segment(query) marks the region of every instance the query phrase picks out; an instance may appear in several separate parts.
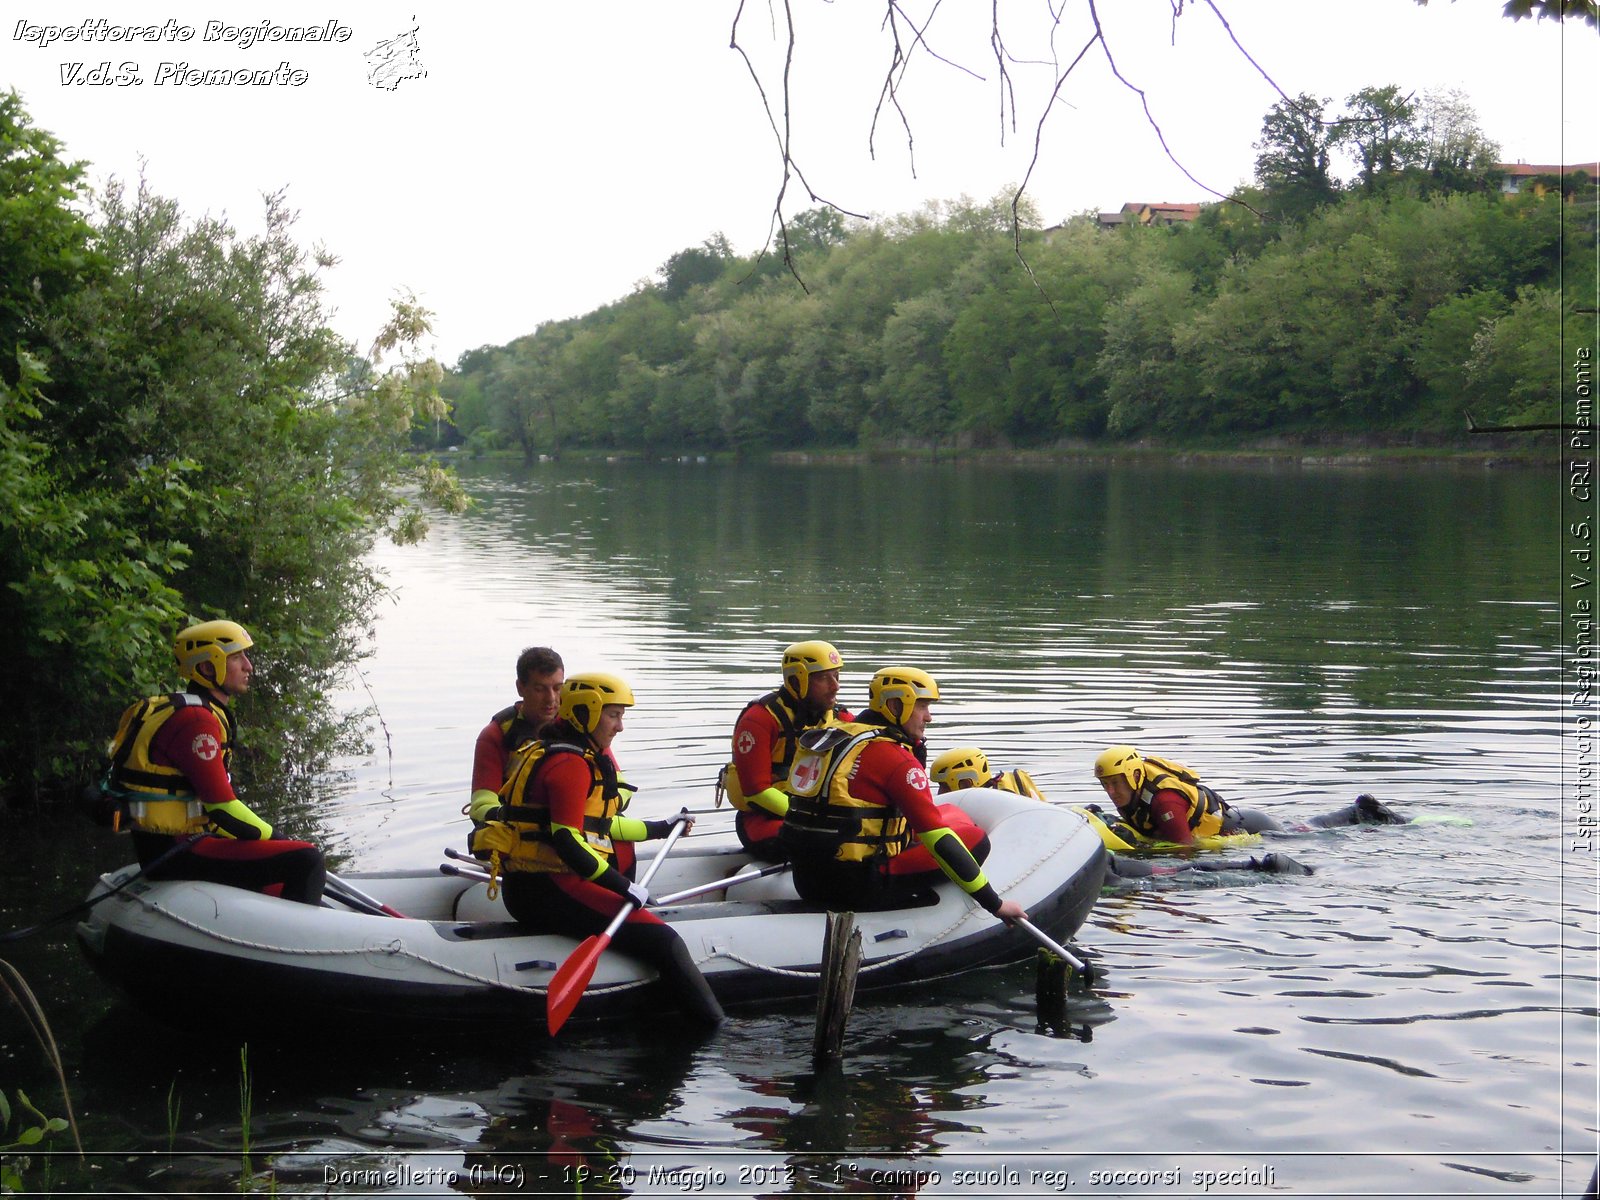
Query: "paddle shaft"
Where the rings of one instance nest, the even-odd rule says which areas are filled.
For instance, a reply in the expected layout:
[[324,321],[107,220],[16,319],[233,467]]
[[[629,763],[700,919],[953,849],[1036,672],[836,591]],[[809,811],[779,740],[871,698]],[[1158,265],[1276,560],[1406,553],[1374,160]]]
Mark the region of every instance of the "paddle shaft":
[[[619,910],[608,924],[603,933],[586,938],[556,971],[547,988],[547,1026],[552,1037],[558,1032],[582,996],[592,978],[600,957],[616,932],[638,906],[633,900],[625,898]],[[685,809],[674,820],[674,827],[669,833],[661,849],[638,882],[640,887],[646,887],[691,819]]]
[[392,907],[380,901],[330,872],[326,872],[326,890],[331,891],[337,899],[359,902],[359,906],[365,907],[372,914],[404,919],[405,915]]
[[1025,918],[1018,918],[1014,923],[1026,931],[1043,946],[1075,970],[1087,976],[1089,972],[1087,965]]
[[[665,839],[661,848],[638,881],[639,887],[647,887],[656,872],[662,864],[678,838],[683,834],[687,821],[687,810],[684,810],[674,822],[674,827]],[[623,905],[600,936],[606,944],[638,906],[631,900],[624,900]]]
[[680,902],[684,900],[785,871],[789,869],[789,863],[780,863],[757,869],[751,868],[724,879],[711,881],[654,899],[655,906],[663,906]]

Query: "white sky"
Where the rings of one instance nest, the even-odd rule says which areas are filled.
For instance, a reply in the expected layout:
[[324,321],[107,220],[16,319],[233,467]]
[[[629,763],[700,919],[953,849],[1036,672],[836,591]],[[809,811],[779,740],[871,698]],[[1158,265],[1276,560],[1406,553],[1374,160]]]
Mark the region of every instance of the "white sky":
[[[737,0],[534,0],[522,6],[279,1],[255,6],[176,0],[95,5],[21,0],[0,23],[0,84],[17,87],[34,122],[62,139],[67,157],[89,162],[94,179],[146,177],[190,213],[225,213],[244,231],[259,228],[260,194],[286,187],[303,242],[324,245],[342,260],[327,280],[339,330],[365,348],[397,293],[410,289],[436,314],[434,351],[444,361],[622,297],[675,252],[721,230],[741,254],[763,245],[781,179],[774,141],[746,66],[728,44]],[[927,34],[933,49],[958,67],[919,55],[902,96],[915,136],[915,175],[896,118],[886,113],[870,154],[869,127],[890,54],[879,2],[794,0],[798,43],[792,70],[794,151],[816,193],[858,214],[896,214],[964,194],[983,200],[1024,177],[1050,75],[1043,0],[1001,0],[1013,64],[1019,127],[1001,142],[996,64],[988,43],[988,3],[944,0]],[[1342,99],[1363,87],[1398,83],[1404,90],[1461,89],[1507,162],[1593,162],[1600,153],[1600,39],[1581,22],[1509,22],[1498,0],[1336,0],[1214,0],[1239,42],[1284,91]],[[1199,181],[1220,192],[1250,178],[1262,118],[1278,96],[1230,42],[1210,5],[1188,0],[1175,24],[1172,0],[1098,0],[1111,49],[1125,78],[1142,88],[1174,154]],[[1092,49],[1061,91],[1029,189],[1047,223],[1128,202],[1211,199],[1167,160],[1134,95],[1110,76],[1103,53]],[[175,23],[196,27],[191,42],[37,44],[22,25],[74,26],[103,17],[119,25]],[[162,62],[209,68],[270,70],[285,62],[308,75],[300,87],[158,86]],[[205,23],[225,17],[233,25],[349,25],[344,43],[206,42]],[[776,103],[782,13],[749,0],[739,34]],[[369,80],[365,51],[415,26],[424,76],[383,89]],[[63,64],[136,64],[137,86],[64,85]],[[1060,0],[1069,15],[1056,36],[1056,54],[1070,62],[1087,38],[1087,0]],[[786,211],[811,207],[802,184],[792,181]],[[905,8],[924,13],[930,0],[905,0]]]

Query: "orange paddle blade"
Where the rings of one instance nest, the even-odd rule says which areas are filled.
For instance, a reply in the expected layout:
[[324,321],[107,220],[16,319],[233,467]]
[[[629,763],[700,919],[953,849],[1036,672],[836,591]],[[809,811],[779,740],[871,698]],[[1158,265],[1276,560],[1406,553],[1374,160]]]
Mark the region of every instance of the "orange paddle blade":
[[570,1016],[591,980],[599,959],[611,940],[610,934],[591,935],[563,963],[552,978],[547,990],[547,1022],[550,1035],[555,1035]]

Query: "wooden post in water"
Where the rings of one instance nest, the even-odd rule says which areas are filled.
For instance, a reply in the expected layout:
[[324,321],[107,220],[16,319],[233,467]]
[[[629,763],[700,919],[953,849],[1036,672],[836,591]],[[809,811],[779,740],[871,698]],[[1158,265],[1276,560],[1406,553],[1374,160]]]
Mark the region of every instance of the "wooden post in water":
[[1038,1023],[1045,1028],[1058,1029],[1066,1024],[1067,1000],[1072,972],[1071,965],[1047,949],[1040,948],[1037,953],[1036,1002]]
[[813,1067],[818,1069],[841,1058],[844,1033],[852,1004],[861,955],[861,933],[854,926],[854,913],[828,912],[820,970],[819,993],[813,1052]]

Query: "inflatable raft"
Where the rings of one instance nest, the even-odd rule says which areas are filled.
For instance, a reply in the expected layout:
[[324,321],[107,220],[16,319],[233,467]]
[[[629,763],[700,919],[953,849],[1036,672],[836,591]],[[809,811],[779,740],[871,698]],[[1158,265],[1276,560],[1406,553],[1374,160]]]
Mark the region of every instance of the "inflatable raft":
[[[297,1012],[323,1022],[333,1018],[478,1022],[495,1017],[523,1017],[529,1029],[543,1029],[547,987],[558,966],[579,946],[575,938],[525,932],[480,881],[423,870],[344,875],[342,880],[405,916],[372,915],[329,904],[317,908],[207,882],[138,880],[136,865],[100,877],[89,899],[101,896],[77,930],[79,944],[96,969],[137,1001],[171,1013],[226,1009],[278,1023]],[[826,912],[800,901],[786,870],[653,910],[677,930],[723,1005],[735,1007],[816,996]],[[1024,904],[1034,925],[1064,942],[1078,930],[1099,895],[1107,857],[1099,835],[1080,815],[1011,793],[983,788],[961,796],[962,805],[987,832],[992,846],[983,868],[1000,894]],[[916,907],[856,914],[863,948],[857,990],[896,987],[1024,959],[1038,948],[1026,931],[996,921],[955,886],[941,880]],[[650,1011],[660,1004],[653,969],[608,949],[574,1014],[573,1021],[615,1019]],[[649,890],[659,897],[725,879],[753,865],[741,849],[683,840],[661,864]]]

